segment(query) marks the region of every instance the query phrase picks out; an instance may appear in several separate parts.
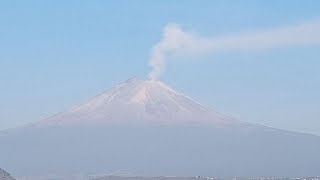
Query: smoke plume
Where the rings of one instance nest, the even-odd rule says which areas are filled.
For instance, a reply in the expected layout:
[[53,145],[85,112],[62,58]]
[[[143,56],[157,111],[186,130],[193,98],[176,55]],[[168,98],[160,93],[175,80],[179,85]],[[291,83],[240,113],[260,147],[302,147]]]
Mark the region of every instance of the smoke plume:
[[151,68],[149,75],[150,80],[155,80],[159,79],[160,75],[165,71],[167,59],[170,54],[178,53],[187,54],[185,53],[199,55],[206,53],[211,53],[228,51],[232,50],[247,51],[258,49],[264,49],[288,47],[294,46],[315,45],[320,44],[320,20],[304,23],[293,26],[270,29],[265,31],[250,33],[245,33],[227,36],[217,37],[201,37],[189,32],[185,31],[177,24],[168,24],[164,27],[162,39],[151,49],[151,56],[149,61]]

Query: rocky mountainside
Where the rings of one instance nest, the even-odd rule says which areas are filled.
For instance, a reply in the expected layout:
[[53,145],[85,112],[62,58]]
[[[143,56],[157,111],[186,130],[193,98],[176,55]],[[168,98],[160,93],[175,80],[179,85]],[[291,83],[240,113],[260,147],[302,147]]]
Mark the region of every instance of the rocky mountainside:
[[0,180],[14,180],[16,179],[12,177],[9,173],[5,171],[0,168]]

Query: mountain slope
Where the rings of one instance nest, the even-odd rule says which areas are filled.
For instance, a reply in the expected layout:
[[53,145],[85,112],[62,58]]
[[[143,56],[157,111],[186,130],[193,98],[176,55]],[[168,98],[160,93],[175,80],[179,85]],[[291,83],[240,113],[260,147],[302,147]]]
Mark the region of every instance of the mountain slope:
[[199,104],[188,97],[174,90],[160,81],[141,80],[136,78],[132,78],[123,83],[119,84],[110,90],[64,112],[56,115],[45,120],[31,125],[43,127],[48,126],[83,125],[106,124],[164,124],[210,124],[216,126],[235,125],[241,122],[229,117],[225,116]]
[[0,168],[0,180],[15,180],[10,174]]
[[66,111],[39,122],[5,132],[0,138],[0,154],[6,154],[1,158],[0,166],[8,167],[16,174],[21,176],[32,175],[49,175],[123,172],[127,174],[155,176],[218,176],[230,177],[241,176],[245,177],[260,176],[319,176],[320,148],[320,138],[316,136],[286,131],[242,122],[219,113],[209,108],[205,107],[158,81],[147,81],[136,79],[131,79],[99,95]]

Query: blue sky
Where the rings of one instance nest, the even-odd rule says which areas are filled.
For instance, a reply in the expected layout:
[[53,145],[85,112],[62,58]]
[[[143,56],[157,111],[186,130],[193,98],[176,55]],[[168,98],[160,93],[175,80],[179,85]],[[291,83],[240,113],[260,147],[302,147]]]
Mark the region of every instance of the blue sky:
[[[54,114],[110,88],[117,83],[134,76],[146,78],[150,69],[148,62],[151,48],[161,39],[163,27],[168,23],[177,23],[187,30],[203,36],[216,37],[232,34],[261,31],[278,27],[284,27],[314,20],[320,17],[320,1],[315,0],[251,1],[180,1],[176,0],[150,1],[58,1],[12,1],[0,1],[0,129],[18,126],[28,122],[37,121]],[[169,62],[165,73],[161,76],[161,80],[191,97],[199,102],[245,121],[263,124],[279,128],[312,133],[320,135],[320,45],[310,45],[299,47],[275,48],[270,50],[249,52],[228,52],[188,58],[188,61],[173,60]]]

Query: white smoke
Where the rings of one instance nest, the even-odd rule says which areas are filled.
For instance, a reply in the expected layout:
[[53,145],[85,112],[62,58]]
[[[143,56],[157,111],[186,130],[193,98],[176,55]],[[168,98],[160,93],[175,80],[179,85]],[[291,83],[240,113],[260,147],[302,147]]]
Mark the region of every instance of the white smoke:
[[164,27],[162,40],[153,47],[149,62],[152,69],[148,76],[152,80],[157,80],[165,70],[167,60],[169,55],[175,53],[185,53],[198,54],[219,52],[233,50],[246,50],[278,48],[295,46],[312,45],[320,44],[320,20],[300,24],[299,25],[287,27],[277,28],[261,32],[249,33],[219,37],[200,37],[194,34],[182,30],[180,26],[176,24],[169,24]]

